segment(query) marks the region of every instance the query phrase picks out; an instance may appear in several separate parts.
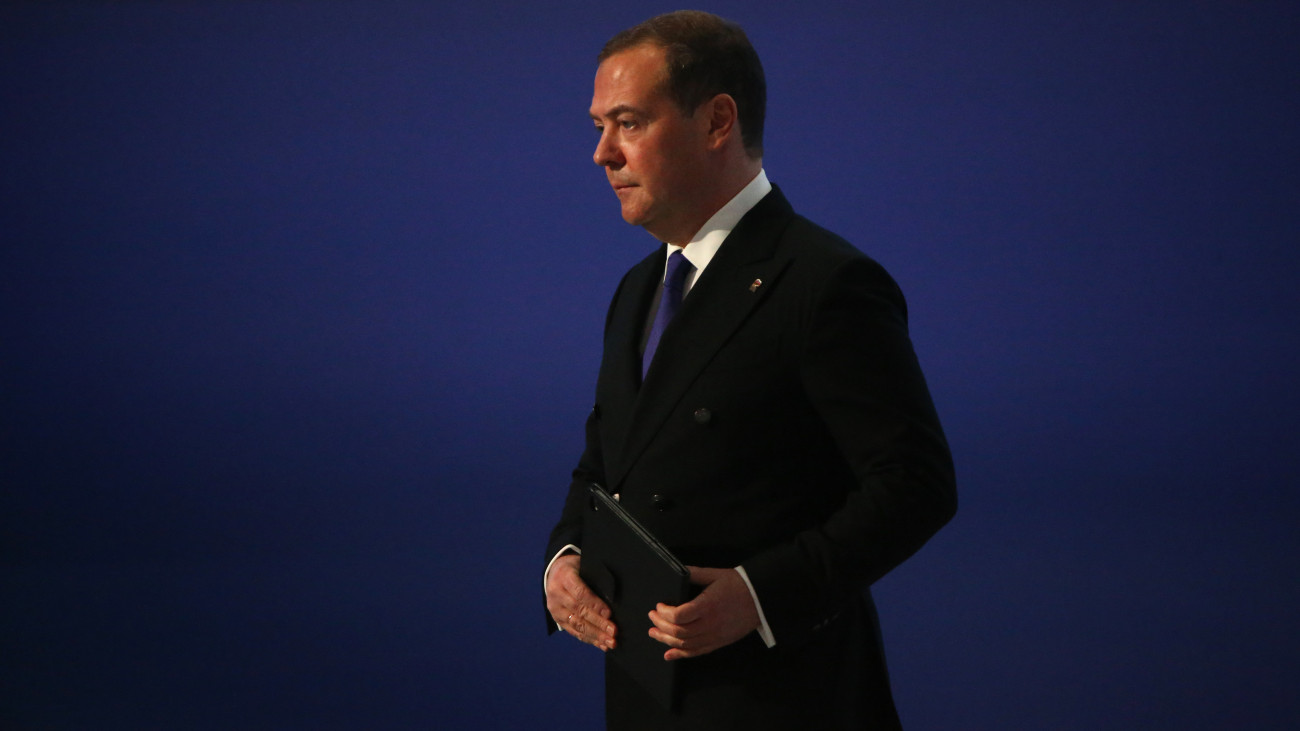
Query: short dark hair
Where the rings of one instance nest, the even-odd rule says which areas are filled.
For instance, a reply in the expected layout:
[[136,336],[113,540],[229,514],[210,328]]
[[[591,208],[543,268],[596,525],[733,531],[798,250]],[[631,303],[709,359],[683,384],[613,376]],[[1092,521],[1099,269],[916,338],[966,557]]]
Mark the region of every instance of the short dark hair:
[[652,44],[665,49],[668,77],[667,92],[684,114],[691,114],[705,101],[720,93],[729,94],[736,102],[743,144],[749,155],[756,158],[762,156],[766,93],[764,73],[758,56],[742,28],[736,24],[707,12],[683,10],[657,16],[618,33],[607,42],[598,56],[599,63],[620,52],[645,44]]

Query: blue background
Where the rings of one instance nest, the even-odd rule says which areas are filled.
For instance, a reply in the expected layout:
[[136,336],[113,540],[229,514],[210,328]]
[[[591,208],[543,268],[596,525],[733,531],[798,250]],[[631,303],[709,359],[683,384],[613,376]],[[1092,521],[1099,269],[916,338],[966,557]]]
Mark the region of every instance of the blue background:
[[[597,49],[611,33],[672,6],[563,0],[559,3],[233,2],[4,3],[0,17],[0,728],[600,728],[599,656],[543,630],[540,584],[544,538],[557,515],[591,400],[605,306],[621,273],[655,245],[643,231],[626,226],[591,154],[596,139],[586,116]],[[876,585],[897,700],[909,729],[1285,729],[1300,727],[1300,494],[1300,341],[1300,5],[1293,2],[886,2],[797,8],[787,3],[719,2],[708,8],[743,23],[764,60],[770,86],[766,170],[802,213],[848,238],[891,270],[909,297],[912,333],[958,463],[962,512],[919,555]]]

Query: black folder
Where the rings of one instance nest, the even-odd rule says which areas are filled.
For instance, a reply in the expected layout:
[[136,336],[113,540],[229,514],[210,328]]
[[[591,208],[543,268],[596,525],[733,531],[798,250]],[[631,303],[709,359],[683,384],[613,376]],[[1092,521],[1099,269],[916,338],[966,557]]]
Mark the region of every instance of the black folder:
[[611,607],[612,620],[618,628],[616,646],[607,654],[667,709],[675,711],[675,677],[678,661],[668,662],[663,659],[667,646],[650,638],[647,633],[651,625],[648,614],[659,601],[674,606],[690,600],[694,592],[685,566],[599,485],[589,485],[590,499],[584,523],[580,575],[584,582]]

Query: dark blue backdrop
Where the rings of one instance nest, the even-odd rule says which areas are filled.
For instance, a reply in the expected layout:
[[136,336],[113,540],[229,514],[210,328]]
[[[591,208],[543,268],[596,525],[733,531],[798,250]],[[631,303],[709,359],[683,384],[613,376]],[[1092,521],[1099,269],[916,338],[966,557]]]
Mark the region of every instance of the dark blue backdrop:
[[[599,657],[576,643],[543,635],[540,553],[573,463],[591,396],[605,305],[620,274],[654,243],[625,224],[590,154],[595,139],[586,116],[596,50],[612,32],[670,6],[566,0],[560,3],[220,2],[5,3],[0,9],[0,720],[2,728],[599,728]],[[962,512],[925,550],[876,586],[900,709],[909,729],[1280,729],[1300,726],[1300,495],[1298,306],[1300,302],[1300,6],[1293,2],[871,2],[835,10],[727,0],[709,8],[744,23],[765,61],[770,87],[767,171],[803,213],[845,236],[890,268],[909,296],[913,335],[958,462]]]

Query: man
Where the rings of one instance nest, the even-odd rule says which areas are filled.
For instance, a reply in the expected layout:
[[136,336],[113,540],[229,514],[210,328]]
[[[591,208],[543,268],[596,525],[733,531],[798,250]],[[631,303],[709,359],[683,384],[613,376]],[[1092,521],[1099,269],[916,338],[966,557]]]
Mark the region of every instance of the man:
[[916,550],[956,512],[951,457],[908,337],[904,299],[884,269],[839,238],[796,215],[762,170],[765,83],[758,58],[740,27],[706,13],[684,11],[654,18],[614,36],[600,54],[590,112],[599,136],[594,155],[618,197],[624,218],[664,242],[621,281],[608,312],[594,407],[586,424],[586,446],[547,550],[544,583],[550,625],[605,650],[619,642],[608,608],[579,578],[586,484],[600,483],[686,564],[701,593],[680,606],[659,605],[651,614],[650,636],[664,644],[664,660],[679,665],[679,710],[667,712],[616,666],[606,662],[606,717],[610,729],[898,728],[869,586]]

